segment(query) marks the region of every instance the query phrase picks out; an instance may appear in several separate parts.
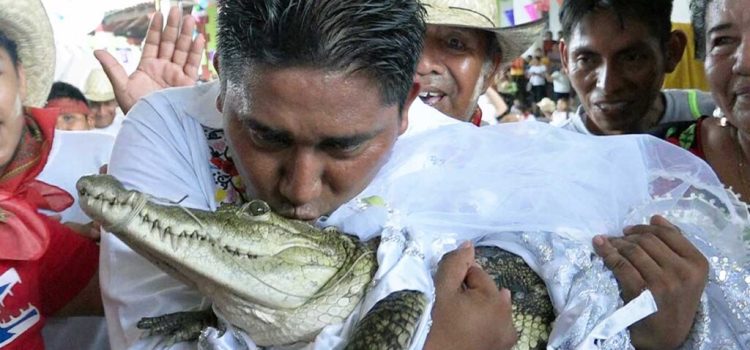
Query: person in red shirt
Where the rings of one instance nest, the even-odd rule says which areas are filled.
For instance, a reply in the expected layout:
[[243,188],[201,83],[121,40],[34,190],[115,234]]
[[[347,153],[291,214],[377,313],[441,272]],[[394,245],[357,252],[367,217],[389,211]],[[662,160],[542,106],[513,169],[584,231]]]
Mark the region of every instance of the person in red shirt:
[[38,213],[39,209],[59,211],[72,204],[72,197],[63,190],[37,180],[36,177],[44,167],[52,144],[58,110],[33,108],[43,104],[50,89],[55,58],[52,31],[42,4],[37,0],[22,1],[0,0],[0,67],[0,349],[44,349],[41,331],[46,317],[59,314],[96,313],[101,301],[97,294],[98,284],[94,277],[98,267],[98,245],[53,219]]

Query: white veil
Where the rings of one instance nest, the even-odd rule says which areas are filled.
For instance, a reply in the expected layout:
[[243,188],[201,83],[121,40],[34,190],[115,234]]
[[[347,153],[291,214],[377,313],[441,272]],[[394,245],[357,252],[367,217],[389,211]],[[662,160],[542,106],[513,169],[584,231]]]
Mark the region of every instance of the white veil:
[[[682,149],[649,136],[619,136],[597,137],[578,134],[534,122],[478,128],[464,123],[445,126],[398,141],[390,158],[369,187],[354,200],[334,213],[324,224],[337,226],[364,239],[380,234],[389,242],[388,236],[401,235],[406,242],[397,256],[422,256],[432,270],[442,255],[464,240],[496,245],[522,256],[545,280],[558,315],[557,329],[549,343],[557,348],[621,348],[630,342],[625,327],[656,310],[650,295],[626,312],[615,314],[622,306],[616,283],[599,259],[593,258],[591,240],[595,234],[620,235],[626,225],[648,222],[651,215],[662,214],[678,227],[712,262],[712,276],[717,282],[719,273],[734,281],[712,297],[720,302],[703,301],[706,315],[712,304],[739,311],[697,324],[693,332],[702,332],[716,328],[730,329],[734,335],[750,330],[746,311],[750,298],[748,269],[747,207],[722,185],[708,165]],[[389,271],[409,274],[421,282],[425,277],[416,269],[402,268],[380,245],[381,269],[376,277],[381,284],[388,282]],[[376,300],[397,288],[421,289],[432,293],[431,288],[406,281],[402,277],[381,291],[374,287]],[[710,337],[692,342],[688,348],[701,348],[710,345]],[[716,269],[735,270],[730,276]],[[717,321],[731,318],[733,326]],[[716,259],[730,264],[720,266],[713,263]],[[371,205],[383,201],[386,207]]]
[[[365,240],[378,235],[382,238],[378,251],[379,268],[363,302],[344,323],[326,327],[313,343],[299,346],[311,349],[342,349],[353,327],[376,302],[395,290],[414,289],[435,297],[431,275],[442,255],[467,239],[482,245],[495,245],[519,255],[545,280],[557,316],[547,349],[632,349],[626,327],[656,311],[655,301],[648,290],[624,306],[614,277],[593,252],[591,241],[595,234],[620,235],[625,225],[647,222],[652,214],[662,214],[674,224],[708,257],[710,268],[709,281],[701,301],[699,313],[684,349],[750,349],[750,276],[748,266],[747,206],[725,189],[706,163],[681,149],[649,136],[619,136],[597,137],[578,134],[533,122],[479,128],[466,124],[447,125],[398,140],[390,158],[370,186],[320,224],[336,226]],[[426,311],[411,348],[420,350],[429,331],[430,317]]]

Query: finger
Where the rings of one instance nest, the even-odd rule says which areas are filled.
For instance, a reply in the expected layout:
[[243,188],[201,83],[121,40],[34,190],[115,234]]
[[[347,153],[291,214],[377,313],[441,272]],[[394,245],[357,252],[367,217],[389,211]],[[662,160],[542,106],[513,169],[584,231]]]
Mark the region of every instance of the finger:
[[627,260],[638,272],[646,284],[636,285],[631,286],[635,289],[642,289],[648,285],[653,285],[661,282],[664,271],[648,253],[640,246],[624,239],[620,238],[610,238],[611,245],[617,249],[619,254]]
[[623,299],[627,302],[639,294],[646,284],[639,271],[625,258],[617,250],[606,237],[599,235],[593,238],[595,252],[603,259],[604,265],[612,271],[622,292]]
[[163,18],[161,12],[155,12],[152,17],[150,25],[146,36],[141,59],[148,58],[156,58],[158,54],[159,48],[159,44],[161,40],[162,29],[163,25]]
[[498,288],[489,274],[476,264],[474,264],[468,269],[464,282],[469,290],[476,290],[482,293],[489,295],[498,292]]
[[183,22],[179,37],[175,46],[172,58],[172,62],[182,67],[186,62],[193,39],[193,34],[195,27],[195,21],[193,17],[189,15],[183,16]]
[[685,258],[696,258],[702,256],[699,250],[685,237],[677,226],[673,225],[667,220],[660,216],[656,215],[651,218],[651,225],[638,225],[630,227],[623,232],[626,235],[648,233],[654,234],[668,246],[678,255]]
[[187,64],[183,68],[184,73],[194,81],[197,81],[198,77],[198,73],[202,58],[205,45],[205,40],[202,34],[199,34],[193,42],[191,46],[190,53],[188,57]]
[[176,42],[179,36],[180,31],[179,29],[181,18],[181,9],[178,7],[171,7],[167,19],[167,24],[161,35],[161,41],[159,44],[159,58],[162,59],[171,60],[172,58]]
[[684,264],[685,259],[676,254],[675,252],[655,235],[651,233],[644,233],[642,234],[632,234],[624,237],[623,240],[630,242],[639,246],[662,270],[673,271],[677,265]]
[[126,87],[128,80],[128,75],[124,68],[110,53],[105,50],[95,50],[94,53],[95,57],[99,62],[106,75],[110,81],[116,94],[117,95],[122,93]]
[[467,273],[474,263],[474,247],[469,243],[465,242],[462,246],[455,250],[446,254],[442,259],[439,265],[435,278],[435,286],[437,291],[458,290],[462,288]]

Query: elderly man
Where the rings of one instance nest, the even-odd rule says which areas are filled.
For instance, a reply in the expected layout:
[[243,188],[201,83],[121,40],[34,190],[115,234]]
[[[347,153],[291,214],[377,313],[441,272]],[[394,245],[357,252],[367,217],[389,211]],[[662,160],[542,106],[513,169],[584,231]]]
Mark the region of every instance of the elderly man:
[[421,0],[427,12],[427,30],[424,46],[417,70],[416,81],[421,84],[420,99],[450,117],[480,125],[482,113],[477,104],[478,99],[494,83],[496,75],[502,65],[509,63],[530,47],[539,34],[544,24],[542,20],[514,27],[502,28],[498,25],[498,14],[497,1],[491,0],[466,1],[461,0]]
[[0,349],[44,349],[41,330],[47,318],[54,315],[73,314],[101,306],[98,296],[96,278],[98,248],[96,244],[80,236],[64,225],[36,211],[41,209],[59,211],[72,204],[72,198],[66,192],[35,179],[46,163],[53,141],[57,110],[30,108],[43,105],[51,86],[54,69],[54,44],[52,31],[42,4],[38,0],[23,1],[1,0],[0,6],[0,65],[0,320]]
[[102,69],[97,68],[90,72],[85,84],[84,91],[85,98],[88,100],[92,114],[91,116],[94,127],[100,131],[116,136],[122,123],[124,116],[119,112],[112,85],[105,73]]
[[673,71],[681,58],[686,44],[686,35],[679,30],[671,31],[672,0],[616,2],[600,0],[568,0],[563,3],[560,19],[564,36],[560,45],[563,67],[567,71],[572,86],[581,100],[581,105],[578,111],[564,127],[571,130],[599,135],[645,133],[659,124],[694,119],[704,115],[711,115],[715,107],[711,95],[693,90],[661,90],[665,75]]

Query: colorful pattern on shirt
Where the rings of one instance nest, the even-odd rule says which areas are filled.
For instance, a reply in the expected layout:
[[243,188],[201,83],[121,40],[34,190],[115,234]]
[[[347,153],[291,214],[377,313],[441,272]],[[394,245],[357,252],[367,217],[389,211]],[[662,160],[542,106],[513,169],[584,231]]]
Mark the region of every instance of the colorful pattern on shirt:
[[700,131],[702,122],[708,117],[704,116],[694,121],[685,121],[662,124],[651,130],[649,134],[655,136],[689,151],[700,158],[705,159],[705,155],[702,148],[701,137]]
[[244,186],[232,159],[229,153],[229,148],[226,142],[225,135],[223,129],[216,129],[203,126],[203,130],[207,140],[210,152],[210,169],[216,186],[215,195],[215,199],[218,204],[240,204],[246,202],[244,195]]

